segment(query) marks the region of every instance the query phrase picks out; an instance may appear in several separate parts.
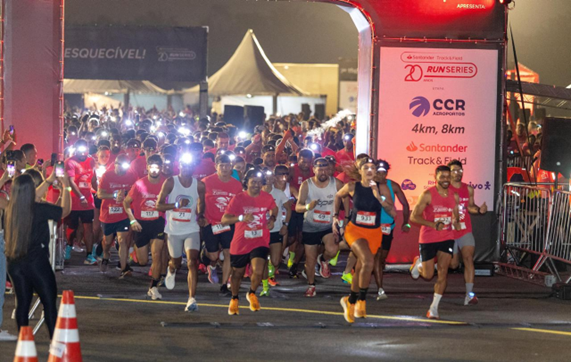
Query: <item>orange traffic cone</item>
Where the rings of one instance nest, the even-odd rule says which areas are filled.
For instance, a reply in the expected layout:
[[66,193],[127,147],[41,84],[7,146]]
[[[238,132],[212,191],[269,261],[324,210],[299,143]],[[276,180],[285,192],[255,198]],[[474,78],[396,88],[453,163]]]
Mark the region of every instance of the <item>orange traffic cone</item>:
[[50,347],[48,362],[82,362],[81,350],[80,346],[73,291],[64,291],[58,314],[56,327]]
[[37,355],[32,328],[28,326],[22,326],[20,329],[19,338],[17,344],[15,353],[14,362],[37,362],[38,360]]

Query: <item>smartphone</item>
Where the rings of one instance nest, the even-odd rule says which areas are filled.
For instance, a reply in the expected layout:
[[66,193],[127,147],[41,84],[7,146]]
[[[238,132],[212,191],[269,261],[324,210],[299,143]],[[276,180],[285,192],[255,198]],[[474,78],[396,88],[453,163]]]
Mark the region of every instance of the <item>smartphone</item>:
[[7,164],[7,171],[10,178],[13,178],[15,174],[15,162],[13,161],[9,161]]
[[55,165],[57,161],[57,153],[52,153],[51,156],[50,164],[52,167],[55,166]]
[[12,125],[10,125],[9,128],[10,135],[13,135],[14,131],[14,126]]
[[58,161],[55,166],[56,177],[64,177],[65,174],[64,169],[64,162],[62,161]]
[[37,161],[37,165],[40,166],[42,166],[44,163],[44,159],[38,159]]

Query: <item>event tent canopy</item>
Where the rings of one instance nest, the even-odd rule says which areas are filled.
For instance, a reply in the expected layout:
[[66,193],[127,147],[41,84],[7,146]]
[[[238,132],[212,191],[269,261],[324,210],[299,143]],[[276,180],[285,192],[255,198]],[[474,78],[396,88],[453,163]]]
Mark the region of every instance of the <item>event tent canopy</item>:
[[80,79],[64,79],[64,93],[68,94],[101,93],[123,93],[146,94],[161,94],[166,95],[174,93],[161,88],[148,81],[137,81],[115,80],[102,80]]
[[[274,67],[265,54],[253,31],[250,28],[246,33],[242,41],[230,59],[220,70],[210,77],[208,82],[209,86],[208,93],[212,96],[237,95],[250,95],[254,96],[263,95],[308,95],[304,91],[294,85],[290,82]],[[187,92],[199,93],[199,86],[187,89]]]

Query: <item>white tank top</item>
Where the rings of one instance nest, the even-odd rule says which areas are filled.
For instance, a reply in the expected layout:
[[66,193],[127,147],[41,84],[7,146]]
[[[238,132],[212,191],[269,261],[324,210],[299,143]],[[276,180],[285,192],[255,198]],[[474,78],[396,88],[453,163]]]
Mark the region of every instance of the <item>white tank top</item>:
[[328,230],[332,227],[334,211],[334,201],[337,190],[335,178],[330,177],[329,182],[325,188],[319,188],[313,183],[312,178],[307,180],[308,186],[308,196],[305,203],[307,205],[314,200],[320,200],[313,210],[305,212],[303,227],[303,232],[319,232]]
[[198,195],[197,187],[198,181],[193,177],[191,186],[186,188],[179,182],[179,176],[173,176],[174,186],[172,191],[167,197],[167,202],[171,204],[177,202],[181,203],[186,198],[189,202],[187,206],[171,210],[166,211],[166,220],[165,233],[173,235],[182,235],[201,231],[197,222],[196,209],[197,209]]

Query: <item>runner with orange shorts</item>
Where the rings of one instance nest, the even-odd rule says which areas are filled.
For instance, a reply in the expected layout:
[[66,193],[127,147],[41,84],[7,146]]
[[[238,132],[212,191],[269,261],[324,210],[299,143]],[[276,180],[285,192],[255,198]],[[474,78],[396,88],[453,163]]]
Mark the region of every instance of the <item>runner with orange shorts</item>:
[[351,211],[349,221],[345,228],[344,238],[357,258],[357,262],[350,295],[342,298],[340,302],[344,312],[344,316],[347,322],[353,323],[355,318],[366,318],[366,297],[374,265],[374,257],[381,245],[382,239],[380,216],[383,209],[394,218],[396,214],[390,195],[385,193],[374,180],[377,173],[377,164],[372,158],[366,158],[359,161],[357,165],[359,174],[354,177],[360,181],[347,183],[336,195],[335,201],[334,232],[339,233],[338,227],[339,223],[338,216],[342,199],[351,197],[353,201],[353,207]]

